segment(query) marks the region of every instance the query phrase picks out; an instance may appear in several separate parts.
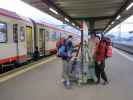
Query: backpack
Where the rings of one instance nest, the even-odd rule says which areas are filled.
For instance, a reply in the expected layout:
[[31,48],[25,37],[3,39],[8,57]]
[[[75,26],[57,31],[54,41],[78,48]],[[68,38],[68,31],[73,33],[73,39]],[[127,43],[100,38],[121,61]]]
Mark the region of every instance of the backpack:
[[108,57],[112,57],[112,46],[108,46],[107,48],[106,55]]
[[62,44],[61,41],[58,46],[58,57],[65,58],[67,58],[67,54],[66,49],[67,48],[65,44],[66,44],[65,41],[67,40],[63,40]]
[[64,40],[64,41],[63,45],[62,43],[58,50],[58,57],[60,57],[65,60],[69,59],[69,57],[70,59],[72,55],[70,54],[72,53],[71,46],[70,47],[71,43],[67,40]]
[[65,41],[65,40],[66,39],[62,38],[58,41],[57,40],[56,46],[58,50],[62,44],[63,45]]
[[112,57],[112,49],[111,40],[112,39],[108,38],[106,40],[107,45],[106,48],[106,57]]
[[58,56],[60,57],[64,57],[62,56],[66,55],[66,50],[65,52],[66,48],[65,45],[61,45],[58,50]]

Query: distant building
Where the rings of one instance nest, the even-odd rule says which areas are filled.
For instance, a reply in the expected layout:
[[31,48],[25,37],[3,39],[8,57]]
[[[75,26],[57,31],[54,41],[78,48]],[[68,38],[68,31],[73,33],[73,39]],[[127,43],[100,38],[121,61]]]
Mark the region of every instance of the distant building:
[[130,34],[133,34],[133,31],[129,31]]

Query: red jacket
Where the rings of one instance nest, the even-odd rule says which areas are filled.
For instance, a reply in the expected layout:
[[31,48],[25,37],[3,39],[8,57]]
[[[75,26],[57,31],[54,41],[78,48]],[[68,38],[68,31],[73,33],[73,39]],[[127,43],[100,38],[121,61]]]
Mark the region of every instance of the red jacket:
[[96,50],[96,54],[95,58],[96,56],[96,61],[104,61],[105,59],[106,51],[106,47],[100,46],[98,46]]

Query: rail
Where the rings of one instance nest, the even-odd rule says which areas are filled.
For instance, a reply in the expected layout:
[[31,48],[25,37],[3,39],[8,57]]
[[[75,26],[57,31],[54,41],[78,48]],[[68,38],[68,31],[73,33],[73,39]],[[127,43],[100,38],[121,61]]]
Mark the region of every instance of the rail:
[[127,52],[131,54],[133,54],[133,44],[131,45],[132,44],[120,43],[115,43],[117,42],[113,43],[113,47],[114,47]]

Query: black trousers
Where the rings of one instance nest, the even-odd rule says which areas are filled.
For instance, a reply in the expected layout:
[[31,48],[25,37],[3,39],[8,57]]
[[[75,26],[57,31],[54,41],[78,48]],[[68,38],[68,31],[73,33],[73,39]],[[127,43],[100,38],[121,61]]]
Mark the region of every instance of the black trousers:
[[97,61],[96,60],[95,65],[95,71],[98,83],[99,81],[100,83],[100,78],[101,78],[105,81],[107,82],[108,81],[104,68],[105,70],[105,61],[102,61],[99,65]]

